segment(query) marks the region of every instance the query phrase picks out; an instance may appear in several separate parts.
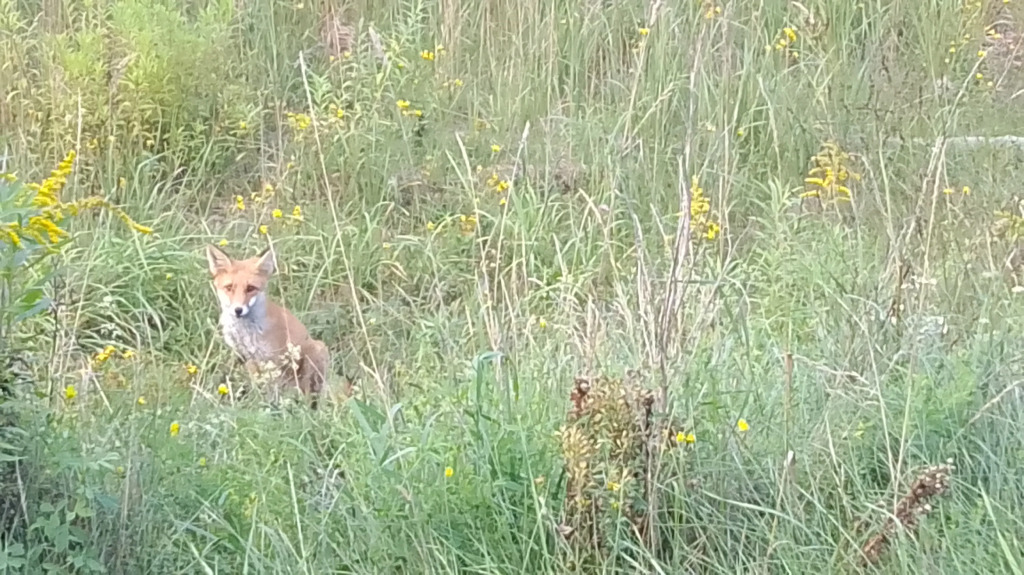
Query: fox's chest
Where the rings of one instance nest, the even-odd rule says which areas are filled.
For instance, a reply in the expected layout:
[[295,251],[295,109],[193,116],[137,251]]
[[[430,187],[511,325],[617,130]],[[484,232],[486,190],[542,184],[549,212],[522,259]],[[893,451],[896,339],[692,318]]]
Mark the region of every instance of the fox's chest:
[[226,342],[243,360],[251,360],[262,362],[272,359],[277,353],[268,343],[264,329],[259,323],[244,318],[222,317],[221,321],[223,335]]

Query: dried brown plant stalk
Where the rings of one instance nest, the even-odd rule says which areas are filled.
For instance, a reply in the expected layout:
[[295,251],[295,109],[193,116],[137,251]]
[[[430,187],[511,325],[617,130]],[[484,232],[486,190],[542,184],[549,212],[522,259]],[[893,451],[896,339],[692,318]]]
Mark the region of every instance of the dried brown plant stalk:
[[919,523],[920,519],[932,511],[932,500],[946,492],[950,485],[949,478],[953,470],[952,460],[948,460],[946,464],[931,466],[923,470],[914,481],[909,490],[897,503],[893,515],[887,519],[881,530],[862,547],[861,565],[877,564],[888,548],[897,530],[902,529],[912,533]]

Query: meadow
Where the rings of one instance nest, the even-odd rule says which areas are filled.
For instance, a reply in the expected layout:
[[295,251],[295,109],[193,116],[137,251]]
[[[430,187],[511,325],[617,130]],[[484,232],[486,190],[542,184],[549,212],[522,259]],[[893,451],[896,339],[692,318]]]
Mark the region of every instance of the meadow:
[[[350,0],[0,0],[0,556],[0,573],[1024,573],[1024,321],[1024,195],[1024,3],[1019,0],[805,0],[623,0]],[[273,246],[279,269],[270,289],[334,354],[329,395],[315,412],[297,401],[270,402],[250,381],[221,338],[203,249],[210,244],[243,258]]]

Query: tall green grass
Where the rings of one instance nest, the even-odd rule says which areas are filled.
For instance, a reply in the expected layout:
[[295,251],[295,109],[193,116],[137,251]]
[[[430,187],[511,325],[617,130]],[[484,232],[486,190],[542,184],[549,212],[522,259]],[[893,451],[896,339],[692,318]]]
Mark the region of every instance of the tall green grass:
[[[861,546],[880,529],[921,468],[953,460],[952,486],[913,533],[898,532],[876,569],[885,572],[1020,573],[1023,565],[1024,442],[1020,420],[1021,297],[1005,264],[1019,238],[994,233],[995,211],[1013,203],[1022,174],[1019,148],[964,144],[963,136],[1019,135],[1024,128],[1016,103],[1023,75],[1013,55],[1019,9],[1014,2],[806,2],[607,2],[189,2],[0,0],[0,150],[22,181],[39,181],[70,149],[79,153],[67,198],[103,193],[157,233],[136,236],[107,215],[86,214],[69,224],[74,238],[60,252],[50,311],[19,323],[9,365],[20,374],[3,405],[0,569],[12,572],[217,573],[857,572]],[[575,375],[621,376],[631,369],[663,397],[657,419],[695,438],[659,453],[649,531],[641,538],[624,516],[606,526],[600,549],[565,535],[566,483],[557,431],[565,422]],[[272,292],[333,350],[335,389],[348,377],[359,387],[353,399],[336,395],[318,411],[270,407],[253,391],[220,338],[201,247],[222,242],[237,257],[274,245],[280,266]],[[829,140],[851,153],[851,203],[815,208],[803,194],[810,159]],[[723,230],[710,241],[696,232],[680,258],[674,237],[694,177]],[[319,32],[331,10],[352,33],[348,53],[330,53]],[[798,40],[776,48],[786,26]],[[663,309],[678,319],[660,329]],[[96,362],[108,344],[119,353]]]

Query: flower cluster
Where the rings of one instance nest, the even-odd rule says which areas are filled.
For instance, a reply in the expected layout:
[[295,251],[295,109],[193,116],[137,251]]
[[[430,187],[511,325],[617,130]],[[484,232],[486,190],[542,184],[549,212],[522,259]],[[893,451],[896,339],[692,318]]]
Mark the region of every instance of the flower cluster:
[[300,132],[304,131],[310,127],[312,121],[310,117],[303,113],[286,113],[287,122],[292,129]]
[[825,142],[820,151],[811,159],[812,165],[804,181],[805,191],[799,196],[803,199],[811,197],[818,198],[824,204],[832,202],[849,202],[853,194],[848,186],[850,179],[859,181],[861,176],[849,168],[850,156],[836,144],[832,142]]
[[64,219],[92,209],[104,209],[113,213],[132,229],[140,233],[151,234],[152,229],[137,223],[124,212],[102,197],[94,196],[71,202],[63,202],[60,196],[71,172],[76,155],[71,150],[43,182],[18,186],[17,178],[10,174],[3,174],[0,178],[0,186],[14,187],[13,194],[0,194],[0,202],[11,205],[0,205],[0,211],[4,214],[0,222],[0,239],[16,248],[21,248],[25,239],[41,246],[58,244],[68,234],[59,226]]
[[92,363],[95,367],[103,364],[113,357],[119,356],[125,360],[130,360],[135,358],[135,351],[130,349],[126,349],[118,353],[117,349],[112,345],[107,345],[93,356]]
[[699,178],[693,175],[690,190],[690,205],[691,227],[693,234],[698,235],[710,241],[714,240],[717,236],[721,229],[720,224],[715,221],[711,212],[711,204],[709,199],[705,195],[703,190],[699,184]]
[[[776,36],[773,46],[774,50],[778,52],[784,52],[789,58],[798,59],[800,55],[796,47],[798,36],[796,28],[788,26],[782,29]],[[773,49],[770,46],[768,50]]]

